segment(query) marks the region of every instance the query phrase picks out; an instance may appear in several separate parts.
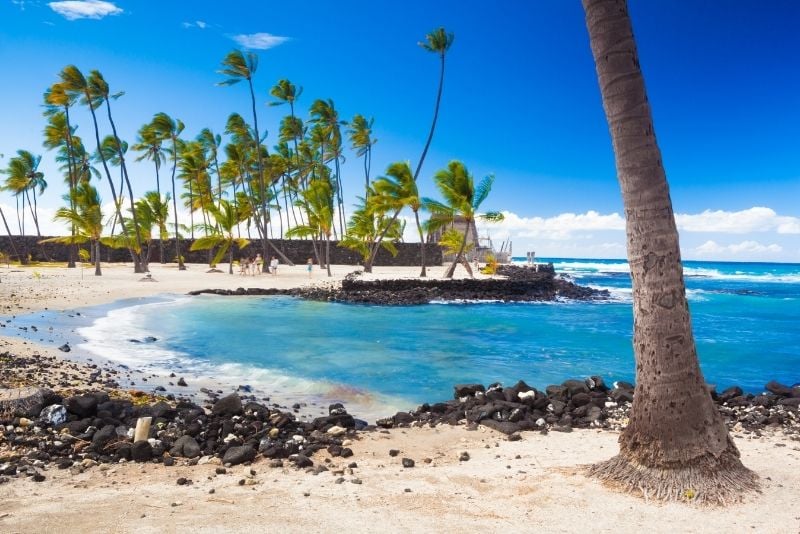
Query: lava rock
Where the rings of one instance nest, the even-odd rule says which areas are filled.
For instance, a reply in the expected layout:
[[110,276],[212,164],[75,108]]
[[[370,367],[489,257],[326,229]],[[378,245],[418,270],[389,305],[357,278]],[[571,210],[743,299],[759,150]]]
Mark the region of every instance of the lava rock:
[[235,393],[221,398],[213,405],[212,411],[213,415],[230,417],[243,414],[243,408],[241,398]]
[[251,461],[255,458],[256,452],[252,446],[248,445],[244,445],[242,446],[235,446],[228,449],[225,453],[222,460],[223,464],[237,465],[246,462]]
[[201,455],[201,449],[197,441],[192,436],[184,435],[176,440],[169,452],[170,455],[176,457],[195,458]]
[[132,460],[138,462],[145,462],[151,460],[153,456],[153,448],[149,442],[145,440],[141,440],[134,443],[131,447],[130,452]]

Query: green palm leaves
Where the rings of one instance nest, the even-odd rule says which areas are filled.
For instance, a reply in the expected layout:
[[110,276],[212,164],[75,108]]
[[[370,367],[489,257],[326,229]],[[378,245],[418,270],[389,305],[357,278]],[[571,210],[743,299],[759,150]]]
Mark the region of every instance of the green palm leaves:
[[72,244],[91,242],[93,249],[93,254],[95,262],[95,276],[101,276],[100,255],[100,250],[99,246],[104,225],[100,196],[97,191],[88,181],[78,183],[67,197],[70,206],[57,209],[54,219],[62,221],[72,226],[73,232],[71,236],[52,238],[41,242],[56,242]]
[[[448,269],[445,276],[451,278],[458,263],[464,261],[463,255],[466,248],[470,230],[473,226],[476,219],[498,222],[503,220],[503,215],[498,212],[479,213],[479,209],[490,193],[495,176],[486,176],[476,186],[473,176],[461,161],[451,161],[446,169],[442,169],[435,174],[434,181],[444,199],[444,203],[427,198],[422,199],[424,207],[431,213],[431,217],[427,224],[428,231],[433,231],[442,229],[448,225],[452,226],[457,220],[464,223],[465,229],[453,263]],[[452,241],[452,234],[448,239]],[[452,248],[452,244],[447,245]]]
[[192,245],[191,250],[209,250],[219,247],[212,261],[213,266],[217,264],[227,255],[229,259],[229,274],[233,274],[233,245],[236,244],[240,250],[249,245],[249,240],[234,237],[234,229],[251,215],[247,210],[223,199],[218,206],[212,205],[208,207],[208,212],[213,217],[215,225],[206,225],[207,236],[198,238]]
[[258,64],[258,55],[253,52],[244,53],[240,50],[233,50],[226,55],[222,62],[222,68],[216,72],[229,78],[220,82],[216,85],[224,86],[233,85],[244,80],[251,80],[253,74],[256,72]]
[[425,41],[419,42],[419,46],[430,52],[439,54],[443,57],[451,46],[454,40],[454,33],[449,33],[442,27],[440,27],[426,35]]

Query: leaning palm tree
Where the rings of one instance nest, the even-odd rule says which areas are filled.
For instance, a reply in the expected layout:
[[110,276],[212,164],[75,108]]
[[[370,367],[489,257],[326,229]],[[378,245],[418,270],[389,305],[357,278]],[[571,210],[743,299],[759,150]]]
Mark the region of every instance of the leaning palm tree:
[[421,222],[419,216],[419,212],[422,207],[422,201],[419,195],[417,184],[413,177],[409,162],[397,162],[392,164],[387,168],[386,175],[377,179],[374,184],[375,197],[368,198],[374,205],[386,210],[401,210],[407,206],[413,211],[420,241],[421,272],[419,277],[426,277],[425,239]]
[[161,166],[165,161],[164,151],[162,147],[163,139],[151,121],[143,125],[139,130],[137,136],[137,142],[132,146],[133,150],[141,153],[136,159],[137,162],[147,159],[152,161],[155,167],[156,189],[157,193],[161,194],[160,183],[160,177],[159,173]]
[[334,193],[330,181],[327,176],[310,181],[306,190],[301,193],[301,199],[297,204],[306,211],[308,224],[296,226],[287,231],[287,237],[311,237],[322,236],[325,241],[325,248],[324,261],[326,265],[328,277],[332,276],[330,268],[330,241],[333,233],[334,219]]
[[316,135],[320,144],[320,162],[324,163],[332,159],[334,163],[335,177],[332,183],[337,200],[340,235],[344,236],[344,222],[345,218],[340,163],[343,159],[341,126],[347,125],[346,121],[341,120],[332,99],[323,100],[319,99],[313,102],[310,111],[311,117],[310,121],[317,127],[311,133]]
[[11,231],[4,213],[0,206],[0,219],[1,217],[8,237],[11,248],[14,255],[19,260],[21,264],[27,264],[27,258],[20,255],[16,247]]
[[70,244],[91,243],[95,265],[95,276],[101,276],[100,251],[101,236],[104,225],[100,197],[95,188],[87,182],[80,182],[70,194],[64,197],[69,202],[69,206],[58,209],[53,219],[65,222],[75,228],[74,235],[53,238],[42,241],[42,243],[51,242]]
[[22,199],[23,218],[26,201],[38,236],[41,237],[40,229],[38,221],[38,212],[37,189],[40,195],[48,187],[42,172],[38,170],[41,160],[41,156],[35,155],[26,150],[18,150],[17,155],[9,160],[8,167],[0,172],[7,175],[5,188]]
[[350,138],[351,143],[351,147],[356,153],[357,157],[364,157],[365,184],[365,189],[367,196],[369,192],[372,146],[378,141],[372,135],[373,117],[368,120],[363,116],[357,113],[349,124],[350,127],[347,132]]
[[[496,212],[479,213],[480,207],[489,195],[495,176],[485,176],[476,187],[473,177],[464,164],[459,161],[451,161],[446,169],[439,170],[434,177],[434,182],[445,200],[445,204],[428,198],[423,199],[423,206],[432,214],[428,224],[429,231],[434,231],[453,225],[457,220],[463,222],[465,226],[461,243],[452,264],[445,273],[445,278],[452,278],[456,267],[460,263],[466,263],[464,252],[468,242],[469,233],[477,219],[493,222],[500,222],[503,218],[503,214]],[[467,269],[471,275],[471,271],[467,265]]]
[[440,74],[436,100],[431,128],[428,135],[424,148],[414,174],[414,180],[417,180],[432,140],[434,134],[440,106],[443,87],[445,67],[445,57],[454,40],[454,34],[446,32],[445,28],[441,27],[426,35],[426,41],[417,43],[423,48],[428,51],[439,55],[440,59]]
[[[251,51],[246,54],[239,50],[233,50],[222,61],[222,69],[217,72],[229,77],[216,85],[227,86],[239,83],[243,80],[247,81],[251,99],[251,103],[254,125],[254,136],[253,140],[257,163],[257,180],[260,198],[265,198],[266,185],[264,180],[262,155],[260,149],[261,139],[259,131],[252,77],[258,67],[258,55]],[[266,204],[262,203],[259,208],[263,225],[262,231],[262,250],[265,258],[268,257],[266,225],[267,219]]]
[[[387,217],[387,211],[372,201],[377,197],[375,191],[370,191],[367,198],[359,198],[359,203],[355,208],[348,222],[348,230],[346,235],[337,245],[356,251],[361,255],[364,263],[371,257],[371,248],[379,236],[384,235],[388,238],[380,240],[380,246],[395,257],[398,252],[395,243],[402,238],[402,226],[399,220]],[[383,229],[388,225],[387,233]]]
[[171,144],[168,152],[171,157],[173,165],[171,175],[174,227],[175,234],[176,256],[179,270],[186,270],[181,251],[180,237],[178,219],[176,185],[175,177],[178,164],[178,160],[181,143],[179,137],[185,127],[183,122],[172,118],[164,112],[155,114],[151,123],[161,139],[169,140]]
[[629,423],[620,436],[620,451],[618,455],[591,468],[591,474],[616,486],[651,498],[721,504],[742,499],[745,494],[758,488],[758,477],[741,463],[738,451],[708,391],[698,361],[686,297],[678,236],[661,153],[656,141],[651,113],[627,7],[625,0],[582,0],[604,108],[609,125],[626,217],[627,248],[633,286],[634,350],[636,365],[636,387]]
[[138,214],[142,222],[143,227],[148,227],[146,233],[150,236],[151,232],[150,228],[155,227],[158,232],[159,242],[161,246],[160,251],[162,255],[161,263],[165,263],[163,256],[163,243],[169,236],[168,232],[169,206],[170,195],[168,192],[163,196],[156,191],[148,191],[136,203],[136,208],[139,212]]
[[246,239],[234,237],[234,229],[249,216],[248,209],[238,209],[233,203],[223,199],[219,202],[219,207],[212,204],[208,209],[216,224],[206,227],[206,236],[198,238],[191,246],[191,250],[211,250],[218,247],[217,252],[211,263],[215,266],[228,254],[229,274],[233,274],[233,250],[234,244],[241,250],[251,243]]

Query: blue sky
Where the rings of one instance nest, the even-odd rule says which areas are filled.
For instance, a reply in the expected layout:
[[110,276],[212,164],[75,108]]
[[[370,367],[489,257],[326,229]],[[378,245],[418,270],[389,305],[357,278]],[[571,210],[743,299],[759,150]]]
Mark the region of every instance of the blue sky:
[[[358,112],[375,118],[374,173],[396,160],[417,161],[429,127],[438,77],[438,59],[415,45],[430,30],[442,25],[457,35],[449,55],[439,124],[420,184],[424,193],[435,196],[430,177],[451,159],[462,159],[476,176],[496,174],[495,187],[485,207],[507,211],[506,222],[488,229],[495,241],[511,236],[517,254],[530,249],[549,256],[625,257],[620,193],[580,2],[559,0],[490,2],[465,1],[409,2],[232,2],[150,3],[126,1],[60,2],[0,0],[0,60],[6,73],[0,91],[0,168],[19,147],[44,155],[42,167],[51,186],[42,199],[45,214],[59,205],[63,187],[51,155],[41,147],[41,95],[64,65],[73,63],[83,70],[100,69],[113,90],[127,92],[114,106],[121,137],[133,142],[136,130],[160,110],[182,119],[192,137],[204,126],[222,132],[227,115],[235,110],[250,117],[245,86],[217,87],[219,62],[227,52],[243,43],[259,48],[260,64],[256,76],[260,121],[272,133],[286,108],[266,106],[269,88],[281,77],[305,87],[299,106],[302,113],[315,98],[332,98],[344,119]],[[787,0],[758,4],[749,1],[689,2],[630,0],[630,8],[686,258],[800,262],[800,34],[800,3]],[[363,180],[361,162],[348,153],[344,171],[346,197],[351,203]],[[150,167],[134,166],[135,193],[154,188]],[[89,138],[91,125],[85,112],[78,113],[79,133]],[[0,192],[0,204],[11,209],[14,200]]]

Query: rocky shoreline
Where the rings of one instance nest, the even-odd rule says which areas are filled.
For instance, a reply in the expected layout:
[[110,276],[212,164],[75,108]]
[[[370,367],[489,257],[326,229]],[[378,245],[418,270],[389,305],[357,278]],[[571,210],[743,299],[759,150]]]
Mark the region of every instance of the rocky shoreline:
[[[359,484],[351,444],[366,432],[385,432],[389,429],[419,426],[462,425],[475,430],[481,425],[499,431],[512,441],[522,439],[522,431],[568,432],[577,427],[616,431],[624,428],[633,398],[634,386],[620,381],[609,388],[598,375],[537,390],[520,381],[513,386],[470,384],[455,386],[453,400],[418,406],[417,410],[396,413],[371,425],[350,415],[341,404],[330,404],[327,415],[308,421],[299,421],[292,410],[263,402],[250,395],[246,386],[225,396],[207,390],[208,400],[198,403],[172,395],[120,389],[89,365],[61,362],[85,378],[95,376],[89,390],[77,391],[49,382],[50,389],[38,387],[36,367],[52,363],[47,357],[19,359],[10,353],[0,354],[3,364],[2,384],[25,387],[30,402],[13,404],[0,399],[0,484],[20,477],[43,482],[49,469],[68,469],[77,474],[98,465],[132,461],[160,464],[164,466],[214,464],[219,475],[232,466],[262,461],[272,468],[290,467],[316,474],[330,472],[339,484],[347,480]],[[788,386],[771,381],[761,395],[745,394],[738,386],[719,392],[709,390],[731,431],[757,436],[767,433],[800,442],[800,385]],[[151,417],[151,427],[146,439],[133,440],[138,420]]]
[[341,283],[322,286],[287,289],[267,288],[209,289],[190,291],[189,295],[212,294],[226,296],[244,295],[255,296],[286,295],[312,300],[358,304],[385,305],[419,305],[434,302],[471,302],[478,301],[533,302],[554,301],[559,299],[580,300],[602,300],[610,297],[608,291],[581,286],[557,276],[553,267],[551,263],[535,268],[511,265],[500,266],[497,271],[499,278],[483,279],[397,279],[363,280],[361,271],[357,271],[344,278]]

